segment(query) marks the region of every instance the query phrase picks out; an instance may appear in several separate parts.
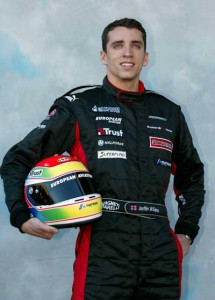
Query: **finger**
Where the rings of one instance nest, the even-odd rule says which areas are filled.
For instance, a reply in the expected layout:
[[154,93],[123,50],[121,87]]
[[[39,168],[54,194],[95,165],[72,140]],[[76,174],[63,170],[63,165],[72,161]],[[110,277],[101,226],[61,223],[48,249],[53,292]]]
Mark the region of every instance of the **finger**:
[[35,233],[41,237],[49,240],[50,239],[55,235],[53,234],[56,234],[60,231],[57,228],[49,226],[45,224],[43,224],[39,227],[41,228],[37,228]]
[[53,237],[54,233],[50,232],[45,230],[46,231],[38,229],[36,230],[32,230],[34,231],[29,232],[30,235],[41,238],[49,240]]

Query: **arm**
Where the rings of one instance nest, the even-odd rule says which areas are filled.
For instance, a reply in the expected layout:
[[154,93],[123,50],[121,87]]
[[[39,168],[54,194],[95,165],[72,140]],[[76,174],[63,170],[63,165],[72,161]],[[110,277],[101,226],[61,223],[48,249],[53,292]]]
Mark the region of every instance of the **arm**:
[[[35,129],[28,134],[24,139],[10,149],[4,158],[1,168],[1,176],[3,180],[6,199],[6,203],[10,213],[10,219],[13,226],[18,227],[21,231],[28,232],[28,228],[26,231],[26,226],[21,226],[28,221],[29,225],[36,224],[31,222],[29,211],[24,199],[24,182],[29,172],[34,165],[41,160],[46,157],[53,155],[57,153],[61,154],[65,151],[69,151],[74,141],[74,128],[75,118],[71,110],[71,106],[69,101],[61,98],[55,101],[54,105],[51,107],[49,116]],[[47,225],[46,225],[41,222],[45,227]],[[46,232],[46,229],[43,227]]]
[[[178,128],[174,145],[173,153],[174,169],[173,173],[174,177],[174,188],[178,205],[179,218],[176,223],[175,230],[182,244],[185,254],[189,249],[189,244],[192,243],[199,231],[199,220],[201,216],[201,211],[204,201],[204,172],[203,165],[193,144],[191,136],[184,117],[182,113],[180,113]],[[190,243],[185,236],[188,235],[191,239]]]

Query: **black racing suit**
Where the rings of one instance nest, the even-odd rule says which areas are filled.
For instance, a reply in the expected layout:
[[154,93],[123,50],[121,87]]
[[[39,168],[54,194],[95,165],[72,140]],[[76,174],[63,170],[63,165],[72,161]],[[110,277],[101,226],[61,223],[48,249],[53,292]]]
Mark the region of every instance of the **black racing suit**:
[[97,190],[103,196],[103,217],[94,223],[82,226],[76,244],[76,259],[74,265],[74,279],[72,300],[127,300],[150,299],[177,300],[180,296],[182,250],[175,233],[170,229],[165,204],[165,197],[171,172],[174,176],[174,186],[179,209],[179,216],[174,232],[189,235],[193,241],[199,230],[198,224],[204,199],[203,166],[197,153],[180,107],[162,96],[147,90],[137,93],[121,91],[114,87],[105,78],[102,86],[89,89],[78,93],[68,94],[56,100],[45,120],[20,142],[9,150],[4,159],[1,169],[1,175],[4,181],[6,200],[11,216],[12,225],[20,228],[23,223],[29,219],[29,212],[24,200],[23,191],[24,181],[30,169],[40,160],[56,153],[60,154],[66,151],[76,156],[86,165],[93,176]]

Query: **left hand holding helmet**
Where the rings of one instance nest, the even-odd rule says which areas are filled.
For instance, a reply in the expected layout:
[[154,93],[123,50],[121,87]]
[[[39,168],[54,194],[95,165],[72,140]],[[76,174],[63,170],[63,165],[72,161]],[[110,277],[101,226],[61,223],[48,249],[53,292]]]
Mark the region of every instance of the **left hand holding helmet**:
[[58,233],[59,230],[57,228],[47,225],[41,221],[37,218],[32,218],[22,224],[21,230],[25,233],[30,234],[30,235],[42,238],[49,240],[53,237],[54,234]]

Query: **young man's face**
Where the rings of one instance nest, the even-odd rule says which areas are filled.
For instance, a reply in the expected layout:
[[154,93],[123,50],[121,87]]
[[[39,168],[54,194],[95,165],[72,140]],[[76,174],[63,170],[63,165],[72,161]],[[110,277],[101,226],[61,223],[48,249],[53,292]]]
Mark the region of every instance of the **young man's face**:
[[106,53],[102,50],[100,54],[102,63],[107,66],[107,75],[110,82],[120,88],[125,88],[129,86],[135,86],[137,90],[139,80],[139,76],[143,66],[146,66],[148,62],[148,53],[144,49],[144,44],[142,34],[139,30],[135,29],[131,29],[124,27],[120,26],[109,32],[108,35],[109,40],[108,40]]

